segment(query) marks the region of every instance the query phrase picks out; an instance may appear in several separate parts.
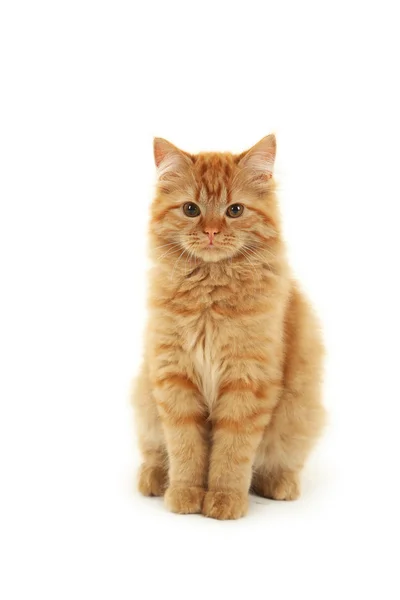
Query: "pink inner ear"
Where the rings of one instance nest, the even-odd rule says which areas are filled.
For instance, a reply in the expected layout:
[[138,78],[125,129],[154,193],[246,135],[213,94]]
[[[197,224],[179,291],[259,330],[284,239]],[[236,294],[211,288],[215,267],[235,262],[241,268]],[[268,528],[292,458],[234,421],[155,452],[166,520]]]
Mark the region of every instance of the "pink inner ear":
[[269,135],[264,138],[249,150],[240,160],[239,165],[241,166],[250,168],[266,179],[272,178],[276,149],[276,145],[275,136]]
[[162,138],[154,138],[154,158],[157,169],[163,161],[164,161],[168,154],[179,153],[178,149],[174,147],[171,143],[166,140]]
[[165,154],[161,149],[158,144],[155,144],[154,151],[154,155],[156,167],[160,167],[159,166],[165,156]]
[[158,173],[158,178],[162,179],[183,173],[185,170],[191,163],[190,155],[180,150],[168,141],[161,138],[154,138],[154,158]]

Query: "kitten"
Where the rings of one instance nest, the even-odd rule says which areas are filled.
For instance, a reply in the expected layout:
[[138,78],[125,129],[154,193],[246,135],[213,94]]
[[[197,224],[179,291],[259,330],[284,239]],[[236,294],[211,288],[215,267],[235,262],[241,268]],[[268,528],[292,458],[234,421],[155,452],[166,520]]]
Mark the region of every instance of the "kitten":
[[135,386],[133,401],[136,411],[139,440],[143,461],[139,474],[139,489],[145,495],[165,495],[165,504],[171,511],[184,514],[199,513],[218,519],[236,519],[247,513],[249,489],[262,496],[279,500],[294,500],[300,495],[299,475],[324,422],[324,411],[320,400],[323,348],[318,327],[310,306],[291,276],[282,239],[273,173],[276,144],[274,135],[268,135],[248,151],[238,155],[227,153],[205,153],[190,155],[162,139],[154,139],[154,152],[158,175],[157,190],[151,210],[150,247],[154,265],[150,276],[149,317],[143,366]]

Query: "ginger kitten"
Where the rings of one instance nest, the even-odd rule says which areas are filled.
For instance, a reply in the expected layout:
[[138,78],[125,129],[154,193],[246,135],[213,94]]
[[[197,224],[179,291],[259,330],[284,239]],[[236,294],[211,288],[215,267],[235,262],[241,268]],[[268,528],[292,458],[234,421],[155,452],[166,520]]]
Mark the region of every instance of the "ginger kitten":
[[145,495],[165,495],[165,504],[171,511],[183,514],[196,513],[219,519],[236,519],[247,513],[249,489],[262,496],[279,500],[294,500],[300,495],[299,477],[306,459],[322,428],[325,413],[320,400],[323,348],[318,327],[310,306],[291,276],[282,239],[273,173],[276,145],[274,136],[270,134],[248,151],[238,155],[227,153],[204,153],[193,155],[180,150],[164,139],[154,139],[154,152],[158,175],[157,191],[151,209],[150,236],[151,257],[154,263],[150,276],[149,316],[143,365],[135,386],[133,400],[136,411],[140,447],[143,459],[139,475],[139,489]]

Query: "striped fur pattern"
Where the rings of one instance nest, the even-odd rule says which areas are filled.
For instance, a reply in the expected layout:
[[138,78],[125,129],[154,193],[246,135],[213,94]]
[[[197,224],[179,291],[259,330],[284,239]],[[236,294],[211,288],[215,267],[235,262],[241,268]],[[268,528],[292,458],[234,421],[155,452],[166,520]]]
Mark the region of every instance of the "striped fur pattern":
[[[157,189],[152,206],[149,239],[153,267],[150,275],[149,314],[143,366],[134,388],[133,399],[143,462],[139,474],[139,489],[145,495],[164,495],[166,505],[171,511],[183,514],[198,513],[218,519],[236,519],[247,513],[249,489],[262,496],[279,500],[294,500],[300,493],[299,476],[307,457],[323,426],[324,412],[320,399],[323,348],[317,323],[309,304],[291,275],[282,238],[273,172],[276,139],[271,134],[244,154],[215,153],[187,154],[163,139],[155,139],[154,150],[158,174]],[[244,208],[239,218],[229,218],[226,208],[238,204]],[[199,208],[198,216],[186,216],[183,206],[188,203]]]

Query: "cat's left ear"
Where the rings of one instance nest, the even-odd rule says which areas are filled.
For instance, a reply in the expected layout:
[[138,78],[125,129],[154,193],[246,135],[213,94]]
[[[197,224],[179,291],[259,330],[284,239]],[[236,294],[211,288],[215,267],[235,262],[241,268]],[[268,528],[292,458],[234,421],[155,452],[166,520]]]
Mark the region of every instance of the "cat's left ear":
[[240,167],[244,167],[250,169],[255,175],[264,179],[269,179],[272,177],[276,153],[276,139],[274,134],[270,134],[262,139],[249,150],[240,155],[238,163]]

